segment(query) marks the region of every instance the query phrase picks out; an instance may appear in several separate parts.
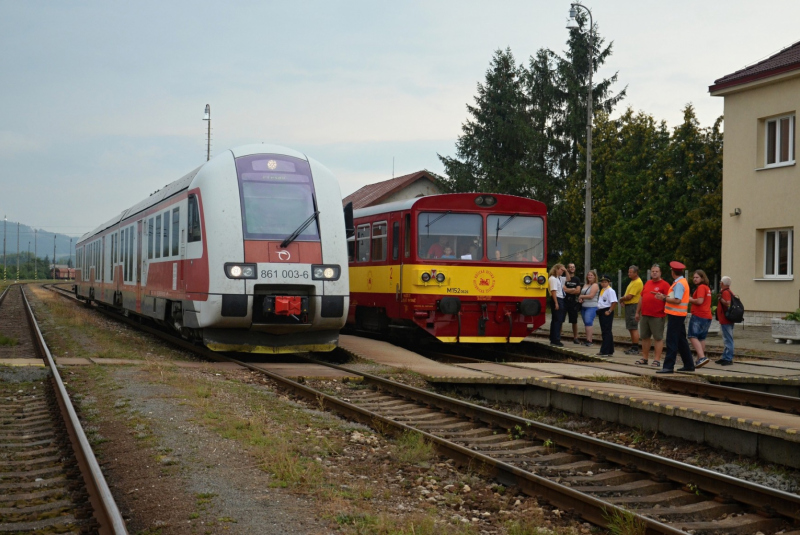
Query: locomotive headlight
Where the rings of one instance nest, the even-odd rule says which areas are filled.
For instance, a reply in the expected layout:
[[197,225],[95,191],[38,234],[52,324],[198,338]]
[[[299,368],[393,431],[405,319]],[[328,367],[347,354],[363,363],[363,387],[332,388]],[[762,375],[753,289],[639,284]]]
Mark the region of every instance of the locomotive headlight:
[[421,276],[422,281],[426,283],[430,281],[431,279],[431,274],[427,272],[423,272]]
[[533,280],[533,279],[530,275],[526,275],[523,280],[523,281],[525,285],[529,285],[532,284]]
[[440,284],[444,282],[446,277],[445,276],[444,274],[440,272],[441,273],[437,273],[436,278],[437,282],[441,283]]
[[538,284],[543,285],[546,283],[547,279],[542,275],[539,275],[537,279]]
[[312,280],[338,280],[341,272],[340,266],[336,265],[312,265]]
[[256,266],[252,264],[227,263],[224,265],[226,276],[231,279],[256,279]]

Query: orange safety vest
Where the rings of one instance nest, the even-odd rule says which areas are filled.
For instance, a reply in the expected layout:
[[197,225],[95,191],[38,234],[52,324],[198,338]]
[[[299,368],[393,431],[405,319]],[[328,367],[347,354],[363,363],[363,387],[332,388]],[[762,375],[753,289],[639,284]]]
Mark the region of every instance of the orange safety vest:
[[675,316],[686,316],[688,312],[688,307],[690,296],[690,292],[688,283],[685,277],[682,277],[674,282],[671,287],[669,293],[674,298],[673,291],[677,284],[682,284],[684,291],[680,304],[673,304],[665,301],[665,313]]

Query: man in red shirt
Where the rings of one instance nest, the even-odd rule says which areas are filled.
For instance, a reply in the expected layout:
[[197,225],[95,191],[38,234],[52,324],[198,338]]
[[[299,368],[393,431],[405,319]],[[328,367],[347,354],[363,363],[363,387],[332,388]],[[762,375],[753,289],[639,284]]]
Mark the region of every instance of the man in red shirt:
[[734,350],[733,331],[734,325],[724,316],[730,304],[732,295],[730,291],[731,280],[730,277],[724,276],[720,279],[720,291],[716,313],[718,321],[719,321],[724,342],[724,350],[721,358],[715,361],[716,364],[727,366],[733,364]]
[[669,292],[670,284],[661,278],[661,270],[659,264],[654,264],[650,269],[650,279],[645,284],[636,311],[635,320],[639,322],[640,339],[642,347],[642,358],[635,363],[638,364],[647,365],[651,343],[651,337],[655,339],[655,355],[652,365],[658,367],[662,364],[660,360],[664,345],[663,337],[665,322],[664,302],[655,298],[656,293],[665,294]]

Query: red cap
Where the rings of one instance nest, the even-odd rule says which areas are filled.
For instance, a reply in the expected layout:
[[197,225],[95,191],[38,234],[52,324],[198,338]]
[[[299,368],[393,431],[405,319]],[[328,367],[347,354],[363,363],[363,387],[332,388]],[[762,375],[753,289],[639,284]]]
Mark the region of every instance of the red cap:
[[673,261],[669,264],[671,268],[678,270],[685,270],[686,266],[682,263],[677,261]]

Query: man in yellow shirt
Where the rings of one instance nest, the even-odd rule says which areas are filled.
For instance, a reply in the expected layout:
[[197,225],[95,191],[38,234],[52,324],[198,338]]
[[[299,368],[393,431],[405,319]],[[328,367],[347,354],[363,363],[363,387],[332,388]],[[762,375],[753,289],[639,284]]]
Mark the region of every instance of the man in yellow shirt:
[[639,339],[638,322],[636,319],[636,312],[643,288],[643,283],[638,273],[638,267],[634,265],[630,265],[628,272],[628,276],[631,281],[627,287],[625,294],[620,300],[624,307],[626,327],[630,331],[631,340],[633,345],[625,353],[631,355],[639,355]]

